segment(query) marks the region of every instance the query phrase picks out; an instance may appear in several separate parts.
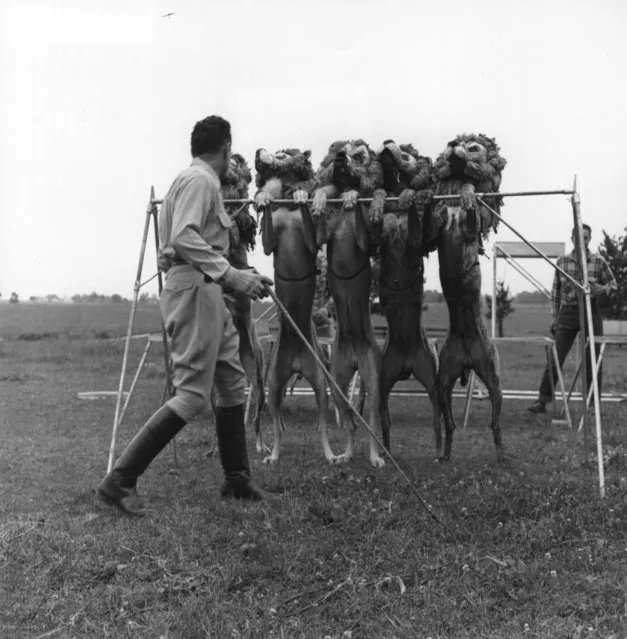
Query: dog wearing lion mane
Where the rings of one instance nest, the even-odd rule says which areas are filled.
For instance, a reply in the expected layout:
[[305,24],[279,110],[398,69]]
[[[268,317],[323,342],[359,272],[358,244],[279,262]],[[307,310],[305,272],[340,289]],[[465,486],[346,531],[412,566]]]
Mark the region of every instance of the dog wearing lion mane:
[[[234,324],[239,334],[239,350],[240,360],[249,382],[252,401],[255,411],[252,419],[254,427],[257,451],[261,453],[264,449],[261,431],[261,415],[265,403],[264,372],[264,352],[257,333],[255,322],[252,315],[252,301],[248,296],[239,294],[225,294],[225,301],[232,315]],[[225,204],[225,208],[229,216],[237,213],[230,231],[230,246],[227,258],[232,266],[238,269],[250,268],[248,260],[248,250],[254,250],[257,225],[255,218],[248,211],[249,207],[236,204]],[[222,193],[225,200],[248,199],[248,189],[253,177],[245,159],[239,154],[233,154],[227,174],[222,181]]]
[[[486,208],[478,203],[475,193],[498,193],[501,182],[501,175],[506,163],[495,140],[483,134],[462,134],[451,141],[437,159],[434,166],[435,195],[458,195],[458,199],[441,201],[434,211],[432,235],[429,248],[438,248],[440,279],[449,314],[449,332],[439,357],[438,386],[445,424],[444,460],[450,459],[455,424],[452,412],[452,391],[458,377],[465,386],[472,369],[487,388],[492,406],[491,428],[498,458],[504,457],[501,434],[502,393],[498,368],[498,354],[488,335],[482,313],[480,255],[483,251],[483,242],[498,225],[498,219]],[[484,201],[498,213],[502,198],[497,196]]]
[[[273,254],[275,289],[277,296],[317,354],[322,358],[323,354],[312,319],[312,311],[316,286],[318,245],[313,221],[306,203],[314,184],[314,175],[309,152],[296,149],[288,149],[270,153],[263,149],[258,149],[255,158],[257,192],[255,198],[255,207],[262,213],[261,226],[263,246],[266,255]],[[274,438],[271,454],[264,459],[264,463],[274,464],[279,460],[282,434],[285,429],[281,408],[285,389],[293,373],[300,373],[311,385],[315,394],[318,410],[318,427],[325,458],[331,463],[335,458],[328,441],[327,420],[329,406],[325,376],[322,369],[287,319],[281,314],[277,341],[273,348],[268,371],[268,409],[273,422]],[[292,204],[272,204],[275,199],[292,200]]]
[[[363,208],[356,199],[372,197],[375,190],[383,185],[383,174],[375,153],[362,139],[337,141],[331,144],[317,172],[312,214],[316,222],[318,245],[327,244],[327,279],[334,306],[337,325],[331,359],[331,374],[345,396],[355,371],[358,370],[370,400],[370,428],[374,433],[380,430],[380,415],[379,373],[381,356],[375,337],[370,314],[369,296],[371,285],[371,272],[370,255],[374,247]],[[355,425],[352,412],[332,386],[332,393],[341,426],[347,430],[347,442],[345,452],[338,457],[338,461],[349,461],[353,456]],[[370,463],[378,469],[386,464],[380,454],[376,440],[370,435]],[[341,205],[327,203],[330,198],[341,198]]]
[[[412,144],[397,145],[393,140],[386,140],[377,152],[383,173],[383,188],[375,190],[370,210],[370,224],[379,249],[378,262],[378,292],[381,308],[387,321],[388,329],[379,376],[381,424],[384,445],[390,452],[390,431],[391,425],[388,404],[390,392],[397,381],[408,379],[412,374],[427,390],[433,409],[433,422],[437,453],[442,454],[440,406],[436,382],[437,358],[429,343],[423,326],[422,315],[424,284],[423,243],[428,236],[431,222],[432,194],[432,164],[431,159],[420,155]],[[386,197],[398,197],[398,202],[386,202]]]

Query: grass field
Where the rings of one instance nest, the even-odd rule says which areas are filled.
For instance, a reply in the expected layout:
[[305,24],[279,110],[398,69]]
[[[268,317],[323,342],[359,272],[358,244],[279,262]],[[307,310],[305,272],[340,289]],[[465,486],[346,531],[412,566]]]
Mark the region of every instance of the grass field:
[[[468,430],[456,430],[451,463],[436,464],[429,402],[422,398],[394,398],[391,404],[393,454],[444,526],[430,518],[390,462],[378,472],[368,466],[366,433],[359,431],[359,452],[351,465],[331,467],[323,460],[315,429],[315,407],[312,397],[286,398],[287,434],[282,459],[276,467],[266,467],[249,445],[254,476],[266,488],[283,494],[278,505],[243,505],[219,500],[220,465],[210,453],[213,439],[210,414],[192,423],[178,436],[179,468],[174,467],[169,447],[141,478],[140,489],[152,511],[140,521],[123,517],[96,502],[92,491],[105,473],[115,400],[79,401],[78,391],[117,389],[123,342],[105,339],[126,334],[128,305],[0,305],[0,310],[0,582],[0,636],[5,637],[422,637],[426,638],[627,637],[627,470],[626,404],[603,405],[607,497],[599,501],[595,458],[585,461],[582,435],[525,412],[525,401],[505,401],[502,426],[509,459],[497,464],[488,424],[489,406],[475,401]],[[160,349],[155,347],[122,426],[118,451],[158,405],[163,383]],[[542,369],[543,353],[535,348],[500,344],[503,388],[536,389]],[[547,310],[519,305],[505,326],[508,335],[544,334],[548,325]],[[604,390],[625,391],[627,376],[624,351],[613,349],[606,356]],[[152,305],[139,307],[135,333],[159,330],[158,309]],[[444,307],[429,305],[427,324],[446,325]],[[336,453],[344,446],[342,433],[332,428],[331,441]],[[137,363],[144,343],[132,347],[131,368]],[[268,416],[262,420],[268,442],[271,437]],[[574,362],[569,362],[565,374],[570,380]],[[463,403],[454,406],[459,421]]]

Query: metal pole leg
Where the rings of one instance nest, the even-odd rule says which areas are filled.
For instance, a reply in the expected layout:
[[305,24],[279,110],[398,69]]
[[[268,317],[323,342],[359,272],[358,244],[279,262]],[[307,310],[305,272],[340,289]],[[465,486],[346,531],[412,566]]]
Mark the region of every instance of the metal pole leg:
[[127,395],[126,400],[120,414],[118,424],[119,425],[121,424],[137,382],[146,360],[151,347],[151,341],[149,337],[146,346],[143,352],[135,375],[133,379]]
[[[584,246],[579,194],[576,190],[572,198],[573,212],[577,233],[580,263],[582,268],[584,295],[586,317],[588,328],[591,369],[596,372],[597,366],[597,360],[595,342],[587,264]],[[597,461],[599,480],[599,489],[601,498],[605,498],[605,482],[603,458],[602,433],[599,392],[597,374],[592,374],[592,380],[597,451]],[[587,411],[585,411],[583,420],[587,420]],[[579,329],[583,332],[584,326]],[[585,380],[585,374],[581,377]]]
[[[556,407],[557,403],[557,400],[555,392],[555,385],[553,375],[552,346],[546,346],[545,348],[549,372],[549,376],[552,398],[553,396],[553,420],[557,419],[557,411]],[[556,365],[559,369],[559,366],[556,362]],[[554,341],[553,344],[554,347]]]
[[463,429],[467,428],[469,418],[472,399],[473,388],[474,388],[475,375],[474,371],[471,371],[468,382],[468,386],[467,390],[464,410]]
[[153,205],[154,195],[154,188],[151,191],[151,198],[148,208],[143,233],[138,266],[134,287],[134,292],[129,319],[123,357],[122,368],[119,382],[110,448],[107,467],[107,475],[111,470],[114,462],[117,434],[119,426],[121,405],[124,389],[124,383],[128,361],[128,357],[137,304],[148,234]]
[[[567,400],[570,401],[576,385],[578,379],[582,369],[580,361],[577,368],[567,395]],[[564,407],[562,406],[560,413],[560,417],[564,417]]]
[[[606,344],[603,342],[601,345],[599,356],[597,363],[597,367],[595,371],[594,370],[594,375],[598,375],[601,365],[603,357],[605,350]],[[591,398],[592,400],[593,387],[591,386],[588,392],[585,404],[585,412],[589,409]],[[577,431],[581,431],[584,423],[584,416],[582,413]]]
[[[556,368],[558,376],[559,385],[562,395],[566,417],[567,422],[570,430],[574,429],[573,428],[570,412],[566,398],[566,393],[564,381],[561,368],[559,364],[559,360],[555,343],[553,343],[552,348],[553,358]],[[554,401],[556,401],[556,396],[554,392]]]

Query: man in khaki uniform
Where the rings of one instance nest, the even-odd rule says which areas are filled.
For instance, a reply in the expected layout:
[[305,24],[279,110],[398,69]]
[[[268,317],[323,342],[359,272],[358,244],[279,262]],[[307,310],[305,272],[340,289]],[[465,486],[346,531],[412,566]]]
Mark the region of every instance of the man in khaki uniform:
[[230,124],[218,116],[211,116],[195,124],[191,137],[192,164],[177,176],[164,199],[159,216],[160,253],[159,266],[168,273],[160,301],[160,309],[171,344],[175,395],[152,416],[128,446],[98,488],[98,496],[129,514],[141,514],[143,506],[136,490],[137,479],[173,437],[211,402],[214,408],[219,451],[225,477],[221,496],[250,499],[263,499],[263,493],[251,480],[246,445],[244,414],[246,379],[239,358],[239,337],[223,298],[224,289],[247,295],[253,299],[266,297],[273,280],[250,270],[237,270],[230,265],[225,256],[229,246],[230,220],[224,209],[220,180],[226,173],[231,158],[231,139]]

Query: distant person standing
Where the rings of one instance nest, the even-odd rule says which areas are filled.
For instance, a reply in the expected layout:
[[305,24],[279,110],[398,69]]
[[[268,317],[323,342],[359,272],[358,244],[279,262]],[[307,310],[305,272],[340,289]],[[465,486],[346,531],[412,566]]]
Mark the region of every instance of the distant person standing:
[[225,256],[229,247],[230,218],[225,211],[221,191],[221,178],[226,175],[231,156],[231,132],[229,122],[218,116],[210,116],[196,123],[191,134],[191,165],[177,176],[164,199],[159,215],[160,254],[159,265],[167,274],[160,300],[160,310],[171,344],[175,395],[152,416],[127,447],[98,488],[98,496],[128,514],[141,515],[143,506],[136,489],[137,481],[157,455],[188,422],[202,412],[211,400],[215,413],[218,445],[225,478],[221,496],[259,500],[265,496],[251,481],[247,452],[244,418],[245,374],[239,359],[239,337],[223,297],[223,288],[257,299],[265,297],[273,280],[252,270],[238,270],[231,266]]
[[[556,269],[553,282],[552,297],[553,323],[550,330],[554,336],[560,369],[561,368],[581,328],[580,324],[578,300],[578,288]],[[617,283],[606,261],[600,256],[589,251],[588,247],[591,239],[591,227],[583,223],[583,236],[587,260],[587,267],[590,285],[593,329],[595,336],[603,335],[603,324],[598,302],[617,289]],[[549,367],[547,363],[541,382],[537,401],[527,410],[534,413],[546,413],[546,403],[553,401]],[[570,253],[557,259],[557,266],[577,281],[583,281],[577,275],[577,264],[576,249]],[[592,383],[592,371],[589,350],[586,349],[586,376],[588,389]],[[599,393],[601,392],[602,378],[602,370],[599,368],[598,381]],[[557,371],[553,365],[553,388],[557,380]],[[574,246],[576,229],[573,229],[571,238]],[[595,349],[598,357],[600,348],[595,344]],[[588,336],[588,328],[586,324],[584,333]]]

